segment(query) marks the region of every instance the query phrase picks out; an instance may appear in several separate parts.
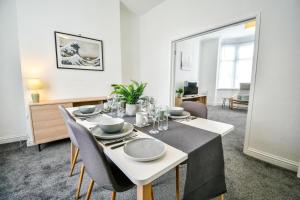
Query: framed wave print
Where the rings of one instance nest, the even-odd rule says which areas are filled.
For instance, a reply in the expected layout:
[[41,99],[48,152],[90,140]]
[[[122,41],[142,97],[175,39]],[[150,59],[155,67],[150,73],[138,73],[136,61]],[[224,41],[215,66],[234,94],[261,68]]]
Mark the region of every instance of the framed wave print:
[[81,36],[64,33],[55,31],[55,40],[56,54],[57,68],[69,69],[88,70],[100,71],[104,71],[103,58],[103,44],[102,40],[93,39]]

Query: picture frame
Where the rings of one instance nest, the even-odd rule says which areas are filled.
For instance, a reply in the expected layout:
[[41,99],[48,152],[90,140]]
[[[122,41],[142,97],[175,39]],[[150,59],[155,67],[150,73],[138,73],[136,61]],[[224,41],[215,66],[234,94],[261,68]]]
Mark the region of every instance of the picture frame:
[[192,70],[192,66],[191,62],[192,58],[190,55],[186,54],[184,54],[181,50],[180,55],[180,69],[184,71],[190,71]]
[[68,69],[87,70],[100,71],[104,71],[103,47],[103,41],[101,40],[85,37],[78,35],[71,34],[55,31],[54,34],[55,39],[56,61],[58,69]]

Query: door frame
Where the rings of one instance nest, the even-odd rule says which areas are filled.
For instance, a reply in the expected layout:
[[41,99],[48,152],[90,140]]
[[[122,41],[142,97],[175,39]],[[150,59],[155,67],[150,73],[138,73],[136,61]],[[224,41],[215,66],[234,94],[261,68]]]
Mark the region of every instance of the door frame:
[[217,31],[239,24],[252,20],[256,19],[256,25],[254,45],[253,59],[252,68],[252,73],[250,89],[249,100],[248,110],[247,114],[246,125],[244,145],[244,150],[243,148],[244,153],[247,151],[249,144],[250,139],[252,114],[253,110],[253,106],[255,99],[256,74],[257,70],[258,57],[259,45],[259,41],[261,21],[261,15],[259,11],[258,13],[242,18],[236,19],[228,23],[210,28],[201,32],[190,35],[176,39],[171,42],[171,59],[170,82],[170,97],[169,102],[172,107],[175,103],[175,82],[176,50],[176,43],[182,41],[203,35],[211,33]]

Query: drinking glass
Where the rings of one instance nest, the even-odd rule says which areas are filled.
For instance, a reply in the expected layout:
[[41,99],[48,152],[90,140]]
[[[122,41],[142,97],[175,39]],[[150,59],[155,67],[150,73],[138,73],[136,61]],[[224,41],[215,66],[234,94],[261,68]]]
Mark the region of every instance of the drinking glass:
[[168,115],[169,111],[168,106],[160,106],[159,109],[160,109],[159,113],[158,122],[158,130],[160,131],[167,130],[168,128]]
[[110,111],[113,116],[118,116],[119,107],[121,110],[120,106],[121,108],[121,96],[119,95],[113,95],[111,100],[110,103]]
[[124,103],[120,101],[121,102],[117,102],[117,117],[123,118],[125,115],[125,110],[123,106]]
[[107,102],[104,103],[104,111],[106,112],[110,112],[112,103],[113,102],[112,99],[108,99]]
[[159,133],[159,129],[158,131],[155,127],[156,121],[158,121],[159,112],[159,108],[156,106],[154,105],[156,104],[152,104],[151,103],[150,108],[149,116],[152,120],[153,125],[151,130],[148,132],[151,134],[155,134]]
[[162,123],[162,126],[163,130],[168,130],[168,123],[169,111],[169,107],[167,106],[166,105],[164,115],[164,119]]

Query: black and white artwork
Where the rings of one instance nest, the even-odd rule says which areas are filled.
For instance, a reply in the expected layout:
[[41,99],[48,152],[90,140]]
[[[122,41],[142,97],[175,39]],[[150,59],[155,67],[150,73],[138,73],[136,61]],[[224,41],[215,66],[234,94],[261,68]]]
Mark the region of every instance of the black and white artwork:
[[57,68],[89,70],[104,71],[103,60],[103,44],[101,40],[94,39],[80,36],[63,33],[59,32],[55,32],[56,53],[57,63]]
[[192,56],[183,52],[180,52],[180,66],[181,70],[187,71],[191,71],[192,69]]

